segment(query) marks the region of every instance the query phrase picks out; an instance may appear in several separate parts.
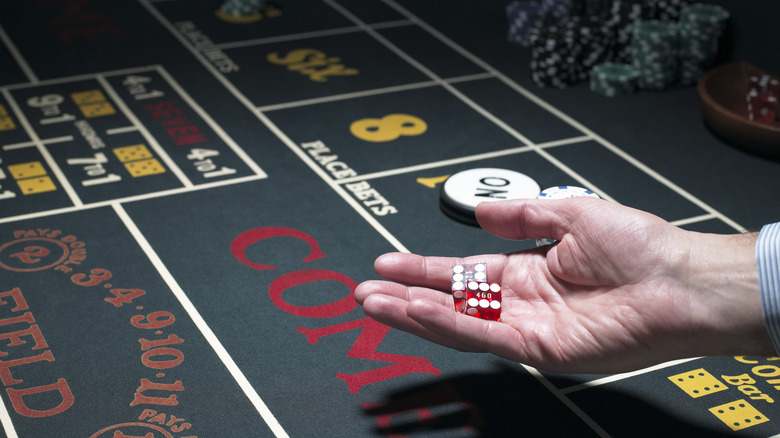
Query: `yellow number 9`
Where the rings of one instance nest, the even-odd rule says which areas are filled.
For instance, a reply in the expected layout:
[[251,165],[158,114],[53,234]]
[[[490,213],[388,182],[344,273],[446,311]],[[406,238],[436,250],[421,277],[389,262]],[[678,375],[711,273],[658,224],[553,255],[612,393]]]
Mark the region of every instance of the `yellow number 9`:
[[350,132],[355,136],[360,139],[371,142],[386,142],[395,140],[400,136],[413,136],[423,134],[427,129],[427,125],[422,119],[408,114],[390,114],[381,118],[368,118],[357,120],[350,125]]

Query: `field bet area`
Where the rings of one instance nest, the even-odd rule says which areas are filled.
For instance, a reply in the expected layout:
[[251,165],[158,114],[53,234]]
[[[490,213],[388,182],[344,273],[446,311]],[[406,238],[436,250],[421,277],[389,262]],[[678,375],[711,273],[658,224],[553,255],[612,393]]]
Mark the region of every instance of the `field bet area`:
[[[535,241],[503,241],[441,212],[440,186],[453,173],[474,168],[501,168],[523,173],[544,187],[567,185],[589,188],[605,199],[653,213],[684,229],[710,233],[738,233],[780,220],[780,163],[726,142],[704,122],[695,85],[609,97],[591,90],[586,80],[563,88],[539,86],[531,77],[531,50],[508,40],[507,1],[361,0],[279,0],[245,16],[226,16],[220,0],[2,0],[0,10],[0,435],[8,437],[166,438],[247,437],[726,437],[780,436],[780,361],[776,358],[746,357],[691,358],[619,375],[555,374],[485,354],[463,353],[433,344],[368,318],[351,297],[356,284],[374,278],[373,260],[385,252],[404,251],[426,255],[463,256],[535,248]],[[777,2],[717,0],[731,15],[715,64],[744,60],[778,74]]]

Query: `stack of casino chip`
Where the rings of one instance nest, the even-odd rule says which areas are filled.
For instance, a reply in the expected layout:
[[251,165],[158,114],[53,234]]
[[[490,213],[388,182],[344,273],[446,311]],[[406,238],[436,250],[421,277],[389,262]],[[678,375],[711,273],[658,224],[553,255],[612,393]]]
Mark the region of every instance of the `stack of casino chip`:
[[515,0],[506,8],[510,23],[509,40],[531,49],[531,76],[535,83],[542,87],[564,88],[589,78],[592,67],[605,62],[634,65],[640,72],[640,88],[660,90],[680,82],[687,84],[695,80],[714,55],[717,45],[712,46],[714,34],[720,35],[728,15],[723,9],[717,6],[701,4],[689,5],[687,0]]
[[679,21],[681,10],[687,5],[687,1],[683,0],[653,0],[648,3],[649,15],[645,18],[650,19],[655,19],[663,21]]
[[677,83],[678,79],[678,51],[679,27],[677,23],[657,20],[638,21],[634,26],[631,45],[632,49],[632,64],[639,72],[638,84],[641,89],[652,90],[664,90]]
[[591,67],[608,59],[611,54],[610,49],[612,45],[610,32],[594,17],[586,16],[572,16],[563,23],[550,25],[539,28],[531,33],[532,49],[531,74],[534,81],[539,87],[547,87],[564,88],[568,86],[588,79]]
[[572,7],[572,0],[540,0],[543,13],[554,20],[561,22],[568,18],[570,15],[570,11]]
[[508,40],[524,47],[530,46],[531,42],[531,33],[538,25],[544,14],[544,11],[541,4],[533,1],[513,1],[507,7],[507,15],[509,22]]
[[647,9],[642,5],[645,3],[640,0],[613,0],[606,22],[608,27],[612,33],[613,41],[611,60],[618,63],[627,63],[631,62],[631,43],[633,34],[633,30],[635,23],[643,19],[647,18]]
[[572,39],[565,39],[566,30],[560,25],[550,25],[534,29],[531,34],[531,77],[536,84],[541,87],[548,87],[563,88],[580,80],[576,59],[578,55],[578,46],[572,43]]
[[640,72],[629,64],[607,62],[595,65],[590,73],[590,89],[595,92],[609,97],[622,96],[632,94],[637,90]]
[[546,26],[564,24],[569,15],[569,11],[571,7],[570,0],[542,0],[538,1],[528,0],[516,0],[508,4],[506,9],[509,25],[508,40],[524,47],[531,47],[533,36]]
[[219,10],[226,15],[237,17],[242,17],[257,14],[261,7],[265,2],[265,0],[225,0]]
[[698,79],[711,65],[715,56],[718,52],[719,40],[725,29],[730,14],[722,7],[711,4],[695,3],[682,9],[679,20],[680,30],[680,48],[679,52],[680,64],[680,82],[684,85],[694,84]]

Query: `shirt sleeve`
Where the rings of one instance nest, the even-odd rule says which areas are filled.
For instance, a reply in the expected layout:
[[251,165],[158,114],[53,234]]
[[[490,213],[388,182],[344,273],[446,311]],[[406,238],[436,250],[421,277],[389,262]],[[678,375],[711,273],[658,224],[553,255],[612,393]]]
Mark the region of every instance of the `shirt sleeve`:
[[780,353],[780,222],[764,226],[760,232],[756,244],[756,255],[763,308],[764,319],[774,347],[776,352]]

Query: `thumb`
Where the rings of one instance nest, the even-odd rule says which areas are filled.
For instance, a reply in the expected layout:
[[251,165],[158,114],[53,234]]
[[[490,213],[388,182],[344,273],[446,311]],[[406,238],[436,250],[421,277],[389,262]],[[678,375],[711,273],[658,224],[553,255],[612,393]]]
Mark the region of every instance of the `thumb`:
[[587,210],[588,206],[594,203],[604,201],[591,198],[573,198],[558,200],[518,199],[505,201],[483,202],[478,205],[476,211],[476,217],[481,227],[486,231],[501,238],[516,240],[543,238],[551,238],[559,240],[570,230],[574,221]]

